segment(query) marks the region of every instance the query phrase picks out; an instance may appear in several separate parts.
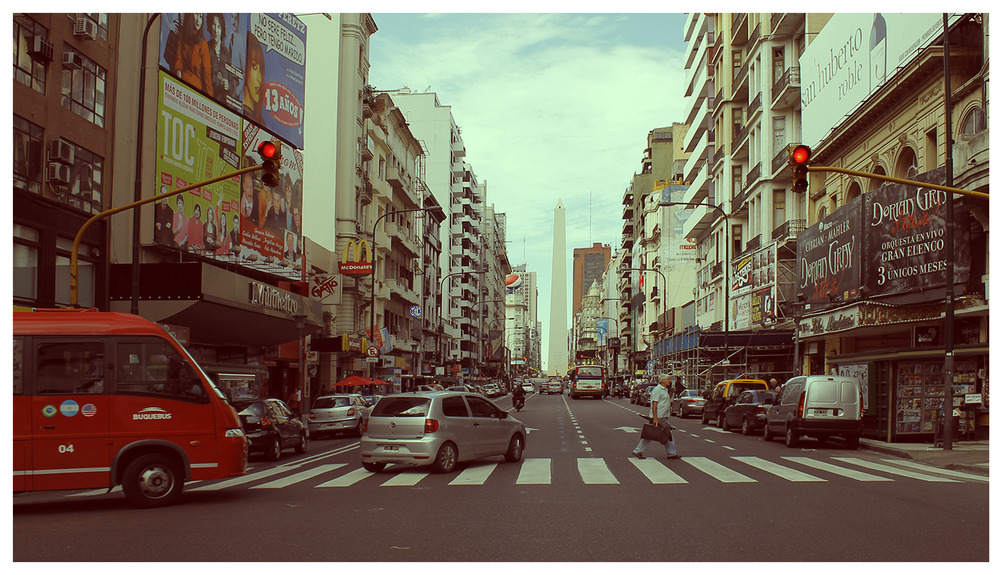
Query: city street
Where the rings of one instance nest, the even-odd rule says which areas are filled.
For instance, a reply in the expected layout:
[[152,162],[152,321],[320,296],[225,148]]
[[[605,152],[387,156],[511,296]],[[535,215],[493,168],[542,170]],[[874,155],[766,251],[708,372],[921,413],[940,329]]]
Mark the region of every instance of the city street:
[[[848,450],[836,439],[821,445],[807,439],[797,448],[700,424],[700,419],[670,418],[681,459],[667,460],[661,446],[650,447],[643,461],[630,456],[648,408],[632,405],[627,399],[571,400],[567,395],[529,395],[524,411],[511,413],[529,428],[524,460],[513,464],[496,457],[460,465],[453,475],[436,475],[419,468],[389,468],[375,475],[361,469],[357,438],[338,437],[311,442],[304,456],[288,451],[275,464],[253,457],[246,477],[189,484],[179,505],[150,511],[132,508],[120,492],[52,492],[14,495],[13,511],[13,560],[18,561],[695,561],[988,561],[988,477],[916,465],[911,461],[864,450]],[[509,396],[494,401],[506,410],[512,404]]]

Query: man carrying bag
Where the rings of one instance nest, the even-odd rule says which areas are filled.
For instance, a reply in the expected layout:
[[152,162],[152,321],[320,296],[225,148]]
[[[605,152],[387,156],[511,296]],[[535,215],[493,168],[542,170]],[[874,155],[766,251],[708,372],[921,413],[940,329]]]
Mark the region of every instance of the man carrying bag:
[[[664,444],[668,459],[676,459],[681,457],[677,452],[670,430],[670,426],[667,420],[669,415],[671,394],[670,389],[670,376],[661,373],[659,385],[655,386],[650,394],[651,410],[651,418],[652,425],[658,428],[661,435],[659,442]],[[631,454],[640,459],[645,459],[644,451],[654,439],[646,438],[650,434],[644,429],[639,442]]]

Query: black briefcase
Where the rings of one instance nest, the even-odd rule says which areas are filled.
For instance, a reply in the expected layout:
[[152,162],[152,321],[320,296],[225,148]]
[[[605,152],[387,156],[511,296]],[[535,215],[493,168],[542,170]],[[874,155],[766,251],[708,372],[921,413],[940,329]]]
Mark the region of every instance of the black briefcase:
[[665,428],[660,426],[649,424],[644,424],[641,431],[641,438],[643,439],[655,441],[661,443],[665,443],[673,438],[669,428]]

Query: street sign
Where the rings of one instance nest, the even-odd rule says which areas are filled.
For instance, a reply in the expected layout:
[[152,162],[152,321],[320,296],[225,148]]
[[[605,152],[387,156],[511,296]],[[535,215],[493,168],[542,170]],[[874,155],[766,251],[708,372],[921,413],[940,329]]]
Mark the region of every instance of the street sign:
[[373,345],[366,348],[366,355],[370,358],[377,358],[379,354],[379,348]]
[[370,363],[374,364],[378,362],[378,358],[376,357],[366,357],[366,363]]
[[415,318],[419,318],[422,314],[422,310],[420,306],[416,305],[415,305],[410,308],[409,312],[411,316]]

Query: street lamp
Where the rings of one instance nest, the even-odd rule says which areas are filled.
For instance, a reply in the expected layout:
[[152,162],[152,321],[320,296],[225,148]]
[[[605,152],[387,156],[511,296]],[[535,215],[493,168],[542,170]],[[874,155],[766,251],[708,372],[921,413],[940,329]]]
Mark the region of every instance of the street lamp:
[[[410,212],[442,212],[445,210],[440,206],[433,206],[425,208],[417,208],[389,211],[378,217],[373,225],[371,236],[372,238],[372,249],[373,253],[372,262],[372,279],[370,321],[370,337],[374,340],[376,327],[375,322],[375,292],[376,284],[375,269],[377,261],[376,240],[376,232],[378,224],[381,220],[388,216]],[[368,363],[369,379],[373,381],[373,368],[371,363]]]
[[729,310],[730,296],[729,292],[730,274],[730,226],[728,216],[721,208],[713,204],[692,202],[683,202],[661,201],[658,205],[666,207],[682,205],[708,207],[718,212],[723,218],[725,223],[726,235],[724,271],[725,271],[725,285],[723,290],[724,302],[724,340],[726,365],[728,366],[729,358]]

